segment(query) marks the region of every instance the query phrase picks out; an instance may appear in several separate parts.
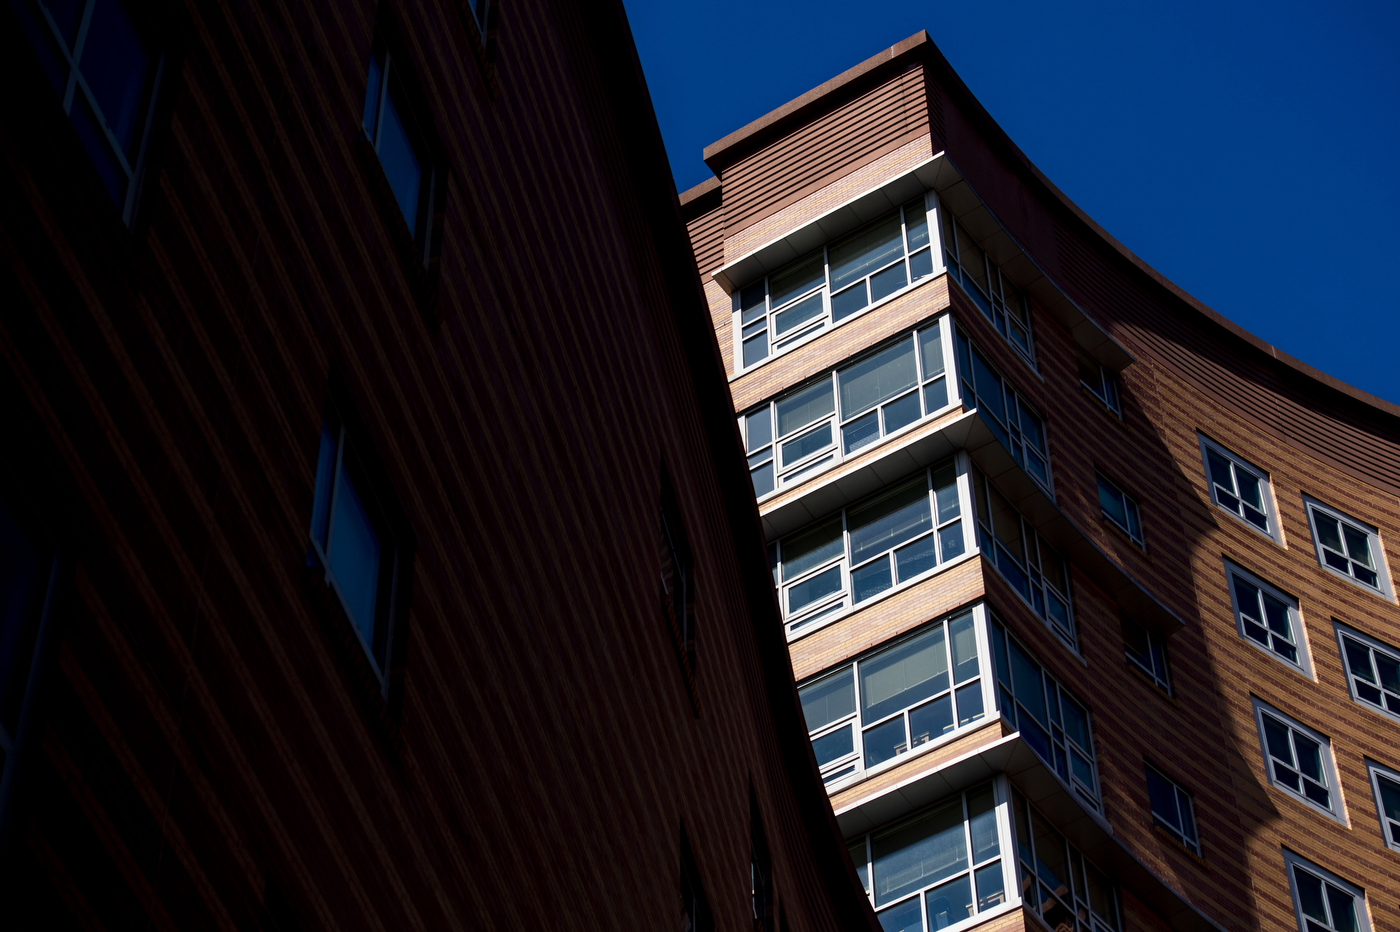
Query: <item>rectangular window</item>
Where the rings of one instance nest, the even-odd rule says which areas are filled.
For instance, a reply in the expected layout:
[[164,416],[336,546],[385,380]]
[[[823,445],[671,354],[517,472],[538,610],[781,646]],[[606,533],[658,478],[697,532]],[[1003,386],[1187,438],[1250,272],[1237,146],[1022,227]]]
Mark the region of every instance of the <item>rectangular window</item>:
[[799,694],[816,757],[827,784],[872,768],[983,720],[986,706],[978,644],[978,625],[972,610],[950,619],[941,620],[914,635],[800,687]]
[[1071,600],[1069,564],[977,469],[973,468],[973,496],[978,525],[979,546],[982,554],[1048,625],[1073,648],[1076,642]]
[[156,92],[164,59],[151,42],[149,25],[121,0],[71,0],[61,3],[16,0],[12,5],[47,76],[96,169],[102,183],[128,225],[132,222],[149,137]]
[[695,860],[684,828],[682,826],[680,844],[680,902],[681,909],[680,926],[681,932],[714,932],[715,926],[713,918]]
[[750,872],[751,902],[755,932],[773,932],[776,907],[776,903],[773,890],[771,857],[756,796],[750,785],[751,865]]
[[945,318],[908,334],[830,373],[790,391],[739,418],[756,496],[760,499],[774,491],[808,479],[890,435],[950,407],[949,389],[945,369],[945,344],[948,327]]
[[1120,624],[1128,661],[1148,676],[1162,689],[1170,694],[1170,686],[1167,668],[1166,645],[1165,640],[1159,633],[1149,630],[1120,612]]
[[1191,795],[1151,765],[1146,763],[1145,772],[1151,813],[1154,824],[1164,830],[1194,854],[1200,855]]
[[1268,474],[1202,435],[1198,435],[1212,501],[1220,508],[1276,542],[1281,543],[1281,526],[1276,516]]
[[988,427],[1021,467],[1047,491],[1051,493],[1051,478],[1044,418],[1003,378],[974,344],[960,330],[956,334],[957,361],[965,407],[973,407],[986,416]]
[[1042,667],[1038,661],[1010,635],[999,619],[993,618],[990,627],[990,641],[997,677],[1000,714],[1019,731],[1023,739],[1062,780],[1073,789],[1080,799],[1096,811],[1100,810],[1095,758],[1088,711]]
[[1112,412],[1121,416],[1121,411],[1118,384],[1113,372],[1076,345],[1076,360],[1081,385],[1096,397]]
[[831,620],[840,612],[890,590],[903,587],[967,552],[956,460],[947,460],[779,541],[776,553],[780,600],[789,635],[806,630],[817,620]]
[[1303,633],[1302,620],[1296,600],[1226,560],[1225,569],[1230,586],[1232,606],[1240,635],[1278,659],[1311,677],[1310,661]]
[[1370,932],[1371,928],[1363,890],[1308,861],[1284,848],[1283,853],[1299,932]]
[[936,804],[907,819],[848,843],[851,857],[875,907],[882,929],[906,932],[963,928],[976,923],[976,918],[1007,902],[1007,881],[1002,832],[998,823],[998,794],[994,783],[986,783]]
[[942,209],[943,235],[946,264],[950,278],[956,280],[998,332],[1034,366],[1034,354],[1031,330],[1029,301],[947,210]]
[[1129,536],[1140,548],[1145,546],[1138,504],[1135,499],[1124,492],[1114,483],[1101,474],[1097,474],[1098,493],[1103,517]]
[[1266,773],[1271,784],[1302,802],[1346,825],[1338,781],[1329,739],[1286,716],[1255,698],[1254,705]]
[[697,661],[695,587],[693,557],[679,504],[667,470],[663,464],[661,474],[660,510],[662,609],[693,703]]
[[1120,928],[1117,891],[1113,884],[1071,844],[1019,792],[1012,790],[1013,823],[1025,905],[1054,929],[1074,929],[1086,932],[1116,932]]
[[408,83],[401,61],[380,41],[376,41],[368,68],[362,123],[364,137],[377,156],[385,178],[415,244],[418,259],[426,268],[432,254],[433,214],[438,198],[439,181],[430,149],[426,124],[417,117],[408,92]]
[[736,291],[733,296],[743,369],[788,349],[860,311],[874,305],[933,275],[934,269],[925,201],[920,197],[892,213]]
[[362,644],[383,689],[387,691],[392,633],[392,615],[399,575],[399,557],[383,509],[370,480],[366,465],[344,425],[331,416],[322,426],[310,536],[311,548],[310,559],[324,570],[325,581],[335,593]]
[[1381,833],[1386,845],[1393,850],[1400,851],[1400,773],[1367,759],[1368,772],[1371,778],[1375,800],[1380,821]]
[[1304,500],[1319,564],[1333,574],[1349,580],[1388,599],[1393,599],[1390,581],[1383,563],[1383,552],[1377,529],[1304,495]]
[[1393,717],[1400,718],[1400,650],[1334,621],[1345,670],[1353,699]]

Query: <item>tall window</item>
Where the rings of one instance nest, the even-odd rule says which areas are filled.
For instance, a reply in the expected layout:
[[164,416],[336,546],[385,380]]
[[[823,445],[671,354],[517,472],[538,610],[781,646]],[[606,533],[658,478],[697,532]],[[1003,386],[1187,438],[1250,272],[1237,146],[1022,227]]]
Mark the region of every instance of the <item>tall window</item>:
[[[1116,932],[1120,928],[1117,892],[1112,883],[1071,844],[1018,792],[1012,790],[1012,805],[1023,896],[1027,908],[1033,910],[1053,929],[1073,929],[1085,932]],[[1075,925],[1075,916],[1082,921]]]
[[998,828],[996,791],[989,782],[937,804],[908,819],[852,842],[849,849],[858,874],[872,898],[882,929],[909,932],[957,928],[974,923],[965,922],[1006,902],[1006,881],[1001,834]]
[[1016,727],[1025,741],[1075,792],[1081,800],[1097,812],[1100,808],[1095,759],[1088,711],[1041,666],[1005,629],[995,617],[991,624],[991,645],[999,688],[1001,715]]
[[1230,583],[1232,603],[1239,633],[1248,640],[1306,675],[1311,675],[1309,659],[1302,633],[1302,624],[1297,601],[1255,576],[1227,561],[1225,567]]
[[54,0],[50,2],[19,0],[13,4],[45,71],[109,195],[129,225],[133,217],[162,59],[157,49],[151,46],[144,24],[122,0]]
[[945,371],[946,318],[907,335],[829,374],[785,394],[740,418],[755,492],[759,498],[794,482],[802,481],[885,437],[949,407],[949,393]]
[[1137,500],[1124,492],[1113,482],[1102,475],[1097,474],[1097,484],[1102,516],[1126,534],[1140,547],[1144,546],[1144,540]]
[[0,502],[0,831],[5,826],[22,740],[27,727],[37,685],[36,681],[54,588],[55,562],[51,551],[23,529],[16,517],[4,504]]
[[1361,889],[1284,848],[1284,856],[1299,932],[1370,932],[1369,916],[1365,907],[1365,894]]
[[431,252],[432,216],[437,181],[424,123],[415,116],[399,61],[382,42],[376,42],[368,67],[362,126],[365,137],[377,155],[386,179],[417,248],[420,261],[427,266]]
[[943,242],[949,275],[963,286],[964,290],[1001,335],[1034,365],[1029,303],[1025,296],[986,254],[945,208],[941,211],[943,218]]
[[693,557],[680,508],[668,473],[663,464],[661,476],[661,562],[662,608],[693,699],[697,660],[696,637],[695,585]]
[[950,459],[777,542],[775,575],[789,634],[808,629],[812,624],[894,588],[902,587],[966,552],[956,464]]
[[1271,784],[1310,806],[1345,824],[1339,785],[1329,739],[1255,699],[1254,704],[1266,771]]
[[742,365],[746,368],[788,348],[932,275],[933,263],[924,198],[920,198],[881,219],[738,290],[734,296],[734,308],[738,318]]
[[1148,676],[1162,689],[1170,694],[1170,685],[1167,668],[1166,643],[1161,635],[1144,627],[1132,619],[1120,613],[1120,623],[1127,660]]
[[1218,507],[1242,521],[1255,530],[1281,544],[1281,529],[1273,503],[1271,489],[1267,473],[1201,435],[1200,442],[1211,498]]
[[1304,495],[1304,503],[1308,514],[1318,561],[1323,568],[1387,598],[1392,598],[1390,580],[1384,568],[1382,550],[1377,529]]
[[825,781],[829,783],[884,763],[983,719],[985,708],[976,622],[971,611],[951,619],[939,621],[913,636],[802,686],[799,692],[814,751]]
[[962,381],[964,406],[973,406],[986,415],[989,428],[1023,468],[1048,492],[1052,489],[1044,418],[1006,382],[966,335],[959,331],[956,336],[959,374]]
[[398,556],[382,505],[377,499],[364,462],[342,423],[331,417],[322,426],[310,536],[312,560],[324,570],[325,581],[335,593],[371,661],[383,689],[387,690],[392,628],[392,614],[398,577]]
[[682,826],[680,844],[680,932],[714,932],[715,926],[701,879],[684,827]]
[[776,907],[773,886],[771,857],[756,797],[751,785],[750,789],[751,859],[750,873],[751,899],[755,932],[773,932]]
[[1400,717],[1400,650],[1336,622],[1338,636],[1349,685],[1353,698],[1391,716]]
[[1116,378],[1113,372],[1076,345],[1076,357],[1078,373],[1081,385],[1096,397],[1112,412],[1121,416],[1120,395]]
[[973,469],[973,494],[978,522],[981,553],[1054,631],[1071,645],[1076,643],[1070,595],[1069,565],[1012,506],[979,470]]
[[1372,783],[1384,843],[1393,850],[1400,851],[1400,773],[1368,759],[1367,766]]
[[1154,825],[1161,828],[1196,855],[1200,854],[1191,795],[1148,763],[1145,770],[1150,808]]

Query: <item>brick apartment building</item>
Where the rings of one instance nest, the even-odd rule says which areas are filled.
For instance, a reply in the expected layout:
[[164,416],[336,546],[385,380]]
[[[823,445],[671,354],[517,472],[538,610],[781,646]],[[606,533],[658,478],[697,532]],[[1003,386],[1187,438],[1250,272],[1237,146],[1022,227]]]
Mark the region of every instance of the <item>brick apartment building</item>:
[[925,34],[915,35],[705,149],[714,178],[680,195],[751,470],[805,719],[842,834],[884,930],[982,929],[1127,930],[1251,929],[1350,932],[1400,928],[1400,617],[1386,551],[1400,540],[1400,411],[1280,353],[1181,291],[1114,240],[1044,178],[979,104]]
[[0,895],[3,929],[655,929],[874,930],[807,740],[723,373],[676,195],[621,5],[515,0],[188,3],[181,0],[8,0],[0,9],[0,56],[10,107],[0,139]]

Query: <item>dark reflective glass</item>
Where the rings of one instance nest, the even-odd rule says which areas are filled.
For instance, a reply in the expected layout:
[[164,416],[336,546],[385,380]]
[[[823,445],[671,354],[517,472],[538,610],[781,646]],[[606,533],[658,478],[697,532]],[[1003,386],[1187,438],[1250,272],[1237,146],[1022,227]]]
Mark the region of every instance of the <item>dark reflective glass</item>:
[[782,540],[782,574],[784,580],[791,580],[805,572],[842,554],[844,550],[841,519],[839,515],[808,530]]
[[94,0],[94,6],[79,63],[79,67],[109,128],[117,139],[124,155],[131,156],[138,139],[136,131],[141,121],[141,112],[150,58],[127,12],[117,0]]
[[819,253],[815,255],[799,261],[777,272],[769,278],[769,291],[770,307],[776,310],[787,302],[825,283],[825,269],[823,256]]
[[852,753],[854,749],[853,729],[848,725],[829,734],[813,740],[812,744],[814,753],[819,767],[823,767],[828,763],[846,756]]
[[851,453],[879,439],[880,433],[879,411],[874,411],[846,425],[842,430],[844,452]]
[[848,511],[847,526],[849,531],[851,561],[855,565],[876,554],[897,546],[932,529],[932,518],[926,477],[920,475],[913,480]]
[[917,421],[922,415],[920,400],[917,391],[911,393],[884,406],[882,410],[884,420],[885,433],[892,433]]
[[900,583],[937,566],[937,558],[934,537],[929,535],[895,551],[897,578]]
[[73,99],[71,116],[79,138],[88,152],[103,184],[113,201],[120,207],[124,202],[127,182],[125,171],[117,161],[116,156],[86,98],[80,90],[76,90]]
[[955,726],[951,695],[945,695],[911,711],[909,716],[910,740],[910,748],[915,747],[940,737]]
[[848,668],[802,688],[799,693],[805,719],[809,732],[819,730],[827,725],[855,712],[855,698],[852,668]]
[[378,154],[386,176],[410,231],[416,234],[422,170],[407,128],[401,116],[399,107],[392,92],[384,97],[378,148]]
[[892,581],[887,557],[851,572],[853,597],[854,602],[860,602],[872,597],[892,587]]
[[785,396],[776,403],[777,424],[779,437],[785,436],[800,428],[834,412],[834,398],[830,381],[825,379]]
[[918,636],[887,649],[862,662],[859,667],[862,721],[872,722],[941,693],[948,688],[948,665],[943,626],[939,625]]
[[904,720],[902,716],[876,727],[866,730],[863,736],[863,745],[865,766],[869,768],[907,751]]
[[840,566],[838,565],[809,579],[795,585],[788,589],[788,611],[794,613],[820,600],[841,590]]
[[822,316],[824,312],[824,307],[821,294],[817,293],[777,313],[774,317],[774,329],[776,336],[780,338],[806,324]]

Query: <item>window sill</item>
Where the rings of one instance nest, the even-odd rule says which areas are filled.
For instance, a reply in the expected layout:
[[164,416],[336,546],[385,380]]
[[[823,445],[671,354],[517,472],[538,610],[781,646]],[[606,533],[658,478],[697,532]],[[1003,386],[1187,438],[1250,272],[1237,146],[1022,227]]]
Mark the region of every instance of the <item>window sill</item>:
[[1100,519],[1102,526],[1109,531],[1120,541],[1128,545],[1140,556],[1150,564],[1155,564],[1155,560],[1145,546],[1145,542],[1141,543],[1132,538],[1129,534],[1123,531],[1117,524],[1107,517],[1101,514]]
[[[409,229],[375,151],[362,132],[357,132],[353,146],[366,182],[378,204],[381,218],[387,226],[402,270],[407,278],[419,309],[430,328],[436,326],[440,318],[438,295],[439,275],[436,255],[427,268],[421,261],[418,245]],[[441,244],[440,234],[437,241]]]
[[1154,823],[1151,826],[1152,834],[1173,850],[1188,857],[1195,866],[1208,873],[1213,872],[1211,865],[1202,855],[1192,851],[1181,841],[1164,829]]
[[1179,711],[1181,710],[1181,705],[1173,694],[1134,662],[1125,656],[1125,664],[1133,673],[1157,695],[1163,700]]
[[826,789],[829,797],[851,790],[871,780],[940,749],[945,748],[955,741],[968,738],[979,732],[1001,724],[1003,720],[994,712],[990,714],[984,712],[981,719],[955,729],[900,755],[827,784]]

